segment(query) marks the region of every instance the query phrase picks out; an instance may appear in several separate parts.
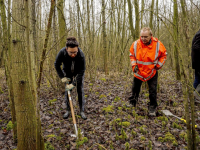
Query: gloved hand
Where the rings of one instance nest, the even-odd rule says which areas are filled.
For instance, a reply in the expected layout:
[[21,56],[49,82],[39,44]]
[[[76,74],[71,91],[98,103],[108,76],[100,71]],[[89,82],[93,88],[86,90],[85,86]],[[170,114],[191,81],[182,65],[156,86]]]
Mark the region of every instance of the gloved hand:
[[135,74],[138,70],[139,70],[137,64],[134,69]]
[[72,90],[75,86],[72,84],[67,84],[66,87],[66,91]]
[[68,85],[69,81],[71,81],[71,79],[66,77],[65,77],[60,80],[64,83],[67,83]]

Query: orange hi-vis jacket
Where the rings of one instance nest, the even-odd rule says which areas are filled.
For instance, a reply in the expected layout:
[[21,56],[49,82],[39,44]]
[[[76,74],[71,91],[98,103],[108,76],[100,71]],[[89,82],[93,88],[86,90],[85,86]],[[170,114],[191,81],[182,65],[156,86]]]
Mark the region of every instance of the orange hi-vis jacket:
[[[143,44],[142,40],[140,39],[139,39],[132,44],[130,48],[130,57],[132,68],[134,73],[134,77],[135,77],[143,81],[147,81],[153,77],[156,73],[156,70],[159,70],[164,64],[166,60],[167,53],[165,48],[164,46],[157,38],[151,37],[151,43],[148,45]],[[138,68],[135,73],[134,71],[136,64],[138,67]]]

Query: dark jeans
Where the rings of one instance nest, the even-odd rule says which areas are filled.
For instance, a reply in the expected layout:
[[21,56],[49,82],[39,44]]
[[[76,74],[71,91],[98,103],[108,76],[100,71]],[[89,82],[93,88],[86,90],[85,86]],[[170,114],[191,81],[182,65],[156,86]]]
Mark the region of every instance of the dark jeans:
[[195,70],[195,79],[193,85],[195,89],[197,89],[195,88],[199,85],[197,84],[200,84],[200,71]]
[[[84,77],[83,75],[82,79],[83,80],[78,82],[77,80],[76,86],[78,95],[78,99],[80,111],[84,111],[85,100],[83,87]],[[69,92],[65,91],[65,95],[66,101],[67,110],[70,110],[70,106],[69,102],[68,93]],[[73,77],[66,77],[68,78],[72,79],[71,80],[69,84],[73,82]]]
[[[156,108],[157,104],[157,82],[158,74],[156,71],[156,75],[155,73],[154,77],[147,81],[149,88],[149,92],[150,106],[155,106]],[[133,81],[132,92],[132,96],[128,99],[131,100],[135,100],[137,101],[138,99],[141,87],[143,81],[139,80],[139,79],[134,77]]]

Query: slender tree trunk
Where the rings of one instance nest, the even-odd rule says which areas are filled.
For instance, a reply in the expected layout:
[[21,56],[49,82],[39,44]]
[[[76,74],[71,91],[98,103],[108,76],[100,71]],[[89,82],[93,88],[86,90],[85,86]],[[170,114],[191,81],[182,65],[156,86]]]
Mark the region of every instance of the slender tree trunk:
[[108,66],[107,61],[107,42],[106,27],[105,12],[105,0],[102,0],[102,15],[103,29],[102,28],[103,36],[103,44],[104,58],[104,71],[107,76],[108,74],[108,69],[107,64]]
[[158,0],[156,2],[156,7],[157,21],[157,36],[159,40],[160,37],[160,24],[159,11]]
[[[64,47],[66,44],[66,39],[67,35],[66,28],[65,18],[63,8],[64,10],[64,1],[59,1],[58,5],[57,6],[58,16],[59,30],[59,35],[60,39],[62,36],[62,38],[59,45],[61,46],[59,47]],[[65,35],[63,38],[64,33]]]
[[76,0],[77,6],[77,15],[78,19],[77,20],[78,34],[78,40],[80,47],[81,45],[81,39],[80,26],[81,25],[80,22],[80,13],[79,0]]
[[123,17],[122,32],[122,38],[121,42],[122,41],[121,46],[120,50],[121,48],[120,60],[118,64],[118,66],[120,66],[119,70],[122,71],[123,67],[123,60],[122,62],[123,58],[124,51],[124,47],[125,43],[124,45],[125,41],[125,28],[126,14],[126,0],[124,0],[124,2],[123,7],[124,5],[123,10]]
[[142,0],[141,13],[141,21],[140,19],[141,23],[141,28],[143,28],[143,20],[144,8],[144,0]]
[[51,0],[51,4],[49,16],[48,21],[46,33],[45,38],[43,49],[42,54],[40,61],[39,73],[37,81],[37,89],[41,88],[40,87],[42,77],[43,67],[44,61],[46,56],[46,52],[48,43],[50,30],[51,28],[53,13],[55,2],[55,0]]
[[10,74],[11,69],[10,56],[11,52],[10,45],[10,26],[11,22],[10,11],[10,7],[11,5],[10,0],[8,2],[8,13],[7,11],[8,17],[8,28],[7,25],[5,9],[4,1],[2,0],[0,0],[0,6],[1,18],[3,29],[3,51],[5,51],[5,58],[6,56],[5,66],[6,78],[8,87],[9,97],[12,120],[13,125],[14,123],[13,130],[13,137],[15,142],[16,142],[17,134],[17,130],[16,115],[15,108],[14,97],[12,84],[11,73]]
[[179,63],[179,57],[177,57],[178,55],[178,32],[179,34],[178,29],[178,13],[177,0],[174,0],[174,7],[173,5],[174,11],[173,21],[174,27],[173,25],[174,31],[174,38],[175,42],[174,49],[174,56],[175,62],[176,74],[176,78],[177,80],[181,80],[180,66]]
[[[192,91],[193,91],[192,88],[190,88],[189,84],[191,83],[192,75],[191,59],[189,59],[187,64],[191,65],[190,66],[189,69],[188,74],[190,81],[191,82],[187,83],[188,87],[187,85],[187,92],[189,96],[190,102],[191,112],[192,128],[192,147],[193,145],[192,149],[196,150],[197,149],[196,145],[196,141],[195,124],[195,120],[194,103],[194,99]],[[181,0],[181,4],[182,12],[184,18],[183,22],[184,30],[184,34],[186,41],[186,50],[188,50],[188,56],[190,56],[189,45],[189,41],[188,28],[187,13],[186,9],[187,11],[187,7],[185,1],[186,0]]]
[[154,0],[152,0],[151,6],[150,17],[150,21],[149,26],[151,29],[152,31],[153,29],[153,21],[154,7]]
[[130,0],[127,0],[128,4],[128,8],[129,12],[128,10],[129,14],[128,12],[129,16],[129,22],[131,33],[133,39],[135,40],[134,28],[133,25],[132,12],[132,6],[131,8],[132,5]]
[[139,22],[140,24],[139,17],[139,11],[138,0],[134,0],[135,10],[135,39],[138,39],[139,37]]
[[[35,65],[37,46],[38,48],[37,44],[36,29],[36,14],[35,5],[36,1],[34,0],[32,0],[28,2],[30,3],[28,7],[30,13],[29,13],[30,15],[27,14],[27,19],[29,19],[28,21],[30,20],[30,32],[28,30],[26,31],[27,37],[31,37],[30,38],[29,42],[30,40],[29,46],[30,48],[28,54],[30,67],[29,70],[29,75],[30,81],[29,81],[32,86],[30,87],[32,87],[31,92],[32,90],[32,95],[36,96],[34,97],[36,105],[37,128],[36,129],[36,149],[39,150],[44,150],[44,141],[41,129],[40,111],[40,101],[38,97],[36,89],[37,89],[36,80],[36,65]],[[26,24],[29,25],[29,23]],[[30,35],[28,34],[30,33]],[[30,19],[29,18],[30,16]]]
[[8,42],[7,31],[7,27],[6,14],[5,9],[4,0],[0,0],[0,13],[1,19],[3,30],[3,41],[2,50],[0,56],[0,67],[4,65],[5,61],[4,59],[6,51],[8,50]]

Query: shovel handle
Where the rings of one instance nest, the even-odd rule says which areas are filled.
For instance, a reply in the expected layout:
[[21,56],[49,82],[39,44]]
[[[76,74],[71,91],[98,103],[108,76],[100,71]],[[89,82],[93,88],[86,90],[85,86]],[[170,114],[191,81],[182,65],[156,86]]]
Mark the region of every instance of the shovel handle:
[[72,102],[71,97],[70,91],[68,91],[69,102],[70,104],[71,111],[73,122],[73,124],[76,124],[76,121],[74,111]]

